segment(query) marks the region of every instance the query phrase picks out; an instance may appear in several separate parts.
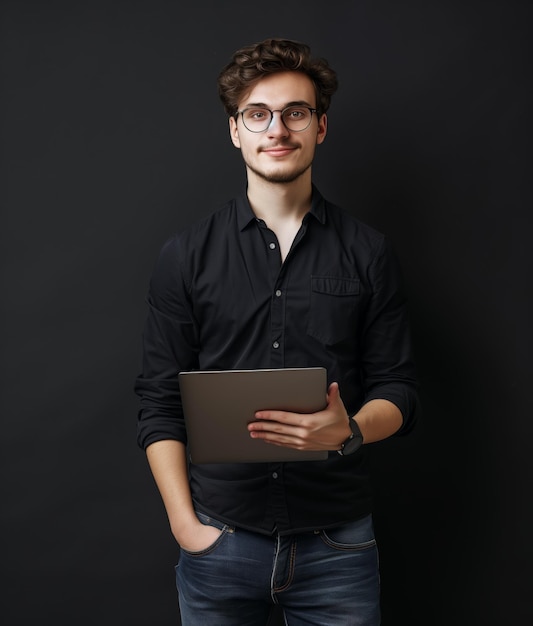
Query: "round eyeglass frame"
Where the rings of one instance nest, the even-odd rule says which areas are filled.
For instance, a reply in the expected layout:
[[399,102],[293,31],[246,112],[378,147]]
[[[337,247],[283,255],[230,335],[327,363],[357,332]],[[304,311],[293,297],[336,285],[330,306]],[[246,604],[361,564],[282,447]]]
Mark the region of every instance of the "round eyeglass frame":
[[[308,129],[311,124],[313,117],[313,113],[318,114],[318,109],[306,106],[289,105],[283,109],[272,110],[265,107],[248,107],[235,113],[235,119],[237,120],[240,113],[244,126],[249,132],[256,133],[262,133],[267,131],[273,121],[275,112],[280,112],[280,118],[284,126],[291,132],[302,132]],[[310,111],[311,115],[308,124],[304,128],[296,130],[291,129],[286,123],[283,116],[286,111],[295,108],[304,108]],[[251,130],[246,124],[244,120],[244,113],[252,109],[261,109],[270,113],[270,119],[264,129],[260,130]]]

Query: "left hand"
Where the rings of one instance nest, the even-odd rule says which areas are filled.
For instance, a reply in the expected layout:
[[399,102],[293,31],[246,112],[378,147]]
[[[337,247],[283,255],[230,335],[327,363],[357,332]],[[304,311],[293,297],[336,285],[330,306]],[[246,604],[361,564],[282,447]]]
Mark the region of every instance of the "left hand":
[[326,408],[315,413],[305,414],[273,410],[264,410],[256,412],[255,417],[257,421],[248,424],[248,429],[252,438],[261,439],[267,443],[300,450],[338,450],[351,433],[349,425],[348,415],[340,395],[338,384],[334,382],[328,388]]

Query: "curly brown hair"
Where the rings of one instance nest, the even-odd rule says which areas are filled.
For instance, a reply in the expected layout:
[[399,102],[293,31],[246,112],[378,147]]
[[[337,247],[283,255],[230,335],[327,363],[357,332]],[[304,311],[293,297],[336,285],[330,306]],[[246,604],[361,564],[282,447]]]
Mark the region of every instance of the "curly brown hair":
[[267,75],[279,72],[292,71],[300,72],[308,76],[314,85],[316,93],[318,114],[323,114],[328,110],[332,96],[337,89],[338,85],[337,75],[325,59],[319,58],[315,59],[311,57],[310,47],[303,43],[291,40],[270,38],[258,43],[238,49],[233,55],[231,62],[225,66],[218,76],[218,92],[227,114],[232,117],[236,114],[239,102],[245,93],[251,89],[257,82]]

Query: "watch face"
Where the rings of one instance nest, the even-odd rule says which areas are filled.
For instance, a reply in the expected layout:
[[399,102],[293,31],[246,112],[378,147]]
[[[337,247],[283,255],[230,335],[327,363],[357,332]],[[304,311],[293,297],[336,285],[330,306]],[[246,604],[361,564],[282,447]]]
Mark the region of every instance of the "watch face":
[[342,450],[344,456],[345,455],[351,454],[359,449],[362,443],[362,437],[354,435],[350,440],[346,442]]
[[342,455],[348,455],[353,453],[357,451],[361,446],[363,442],[363,438],[361,432],[357,423],[353,418],[350,418],[350,427],[352,431],[352,435],[344,444],[342,448]]

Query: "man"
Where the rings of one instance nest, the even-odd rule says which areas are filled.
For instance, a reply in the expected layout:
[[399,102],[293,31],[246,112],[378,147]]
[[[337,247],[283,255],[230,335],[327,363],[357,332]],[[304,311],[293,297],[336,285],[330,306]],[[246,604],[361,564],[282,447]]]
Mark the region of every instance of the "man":
[[[405,305],[397,265],[383,236],[324,199],[312,184],[311,169],[315,148],[326,139],[328,106],[337,86],[336,74],[323,59],[312,59],[307,45],[291,41],[273,39],[238,50],[219,76],[219,93],[229,118],[231,141],[242,153],[248,176],[244,194],[165,244],[153,274],[148,301],[150,309],[144,334],[143,370],[135,385],[142,402],[139,417],[139,443],[145,450],[168,514],[171,530],[181,549],[176,575],[183,626],[265,625],[272,605],[281,604],[287,625],[379,625],[379,580],[377,551],[372,526],[372,503],[362,446],[411,429],[417,396]],[[257,413],[248,435],[274,445],[305,450],[329,450],[327,461],[202,465],[188,463],[178,380],[179,371],[325,366],[328,374],[327,408],[311,415],[265,410]]]

